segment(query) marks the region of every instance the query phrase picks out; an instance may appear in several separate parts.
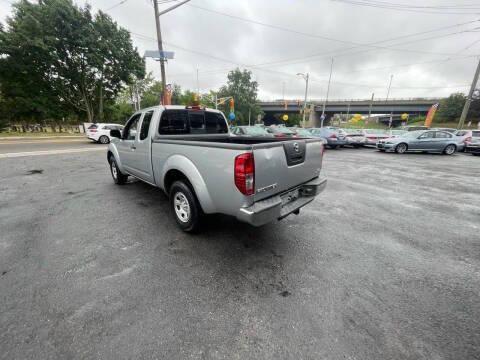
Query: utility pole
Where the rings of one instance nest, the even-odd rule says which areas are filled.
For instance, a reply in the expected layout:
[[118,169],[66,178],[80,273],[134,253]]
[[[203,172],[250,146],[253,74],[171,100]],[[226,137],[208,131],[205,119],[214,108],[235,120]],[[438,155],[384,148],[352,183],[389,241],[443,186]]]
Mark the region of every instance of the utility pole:
[[197,67],[196,73],[197,79],[196,77],[197,83],[197,96],[200,97],[199,82],[199,70]]
[[305,90],[305,94],[303,108],[303,117],[302,124],[303,128],[305,126],[306,116],[306,108],[308,92],[309,77],[309,73],[304,74],[302,73],[297,73],[297,75],[302,76],[306,83]]
[[350,101],[348,104],[346,116],[346,121],[350,120],[347,118],[349,118],[350,110]]
[[374,98],[374,93],[372,93],[371,101],[370,102],[369,111],[368,120],[370,120],[371,116],[372,109]]
[[480,60],[479,60],[470,90],[467,98],[457,127],[458,129],[462,129],[469,110],[475,88],[477,84],[480,73]]
[[[326,104],[328,100],[330,87],[332,75],[333,70],[333,66],[334,58],[331,59],[331,63],[329,79],[327,87],[327,91],[326,96],[324,100],[322,111],[322,116],[324,119],[325,115]],[[322,126],[323,128],[323,123]]]
[[391,74],[390,79],[390,80],[387,92],[386,101],[387,103],[389,98],[393,77],[393,74]]
[[157,38],[159,54],[160,58],[161,78],[162,83],[161,88],[162,93],[161,96],[161,103],[164,102],[166,87],[165,59],[163,52],[163,44],[161,31],[160,20],[160,16],[186,3],[191,0],[186,0],[179,3],[161,12],[159,12],[157,0],[153,0],[154,6],[154,10],[156,26]]

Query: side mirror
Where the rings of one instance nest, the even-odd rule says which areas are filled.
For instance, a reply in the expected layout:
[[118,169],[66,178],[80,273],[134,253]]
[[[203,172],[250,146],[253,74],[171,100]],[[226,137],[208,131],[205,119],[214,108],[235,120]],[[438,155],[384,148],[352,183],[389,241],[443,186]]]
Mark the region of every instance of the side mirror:
[[121,138],[122,136],[120,130],[116,129],[112,129],[111,131],[110,129],[110,136],[116,138]]

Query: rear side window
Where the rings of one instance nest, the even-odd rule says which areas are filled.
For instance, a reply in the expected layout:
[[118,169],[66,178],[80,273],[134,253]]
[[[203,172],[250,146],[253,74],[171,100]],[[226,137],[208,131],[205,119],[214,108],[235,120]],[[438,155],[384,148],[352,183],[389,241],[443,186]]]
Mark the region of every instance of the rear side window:
[[480,131],[472,131],[472,137],[480,137]]
[[221,113],[197,111],[179,110],[165,110],[162,115],[160,123],[159,134],[166,135],[189,134],[203,134],[228,133],[228,128],[225,119]]
[[444,132],[437,132],[435,136],[437,138],[451,138],[452,136],[451,134]]
[[88,129],[97,129],[98,126],[95,124],[93,124],[89,126]]
[[169,135],[182,134],[188,134],[188,128],[187,123],[188,115],[187,111],[183,110],[165,110],[162,114],[159,129],[159,134]]
[[151,121],[151,120],[153,116],[153,110],[146,113],[145,114],[143,118],[143,119],[140,132],[140,140],[143,140],[147,138]]

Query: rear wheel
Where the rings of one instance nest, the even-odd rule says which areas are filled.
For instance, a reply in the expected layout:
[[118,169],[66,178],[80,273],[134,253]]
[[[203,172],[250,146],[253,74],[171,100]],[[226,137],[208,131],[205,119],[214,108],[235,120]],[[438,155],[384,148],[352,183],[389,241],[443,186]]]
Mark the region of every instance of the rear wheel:
[[114,180],[115,184],[122,185],[126,183],[128,179],[128,175],[123,174],[119,169],[116,161],[113,155],[109,158],[110,168],[111,172],[113,180]]
[[452,144],[450,144],[446,146],[443,152],[443,153],[447,155],[451,155],[455,153],[456,151],[456,146]]
[[395,151],[397,153],[402,154],[406,152],[408,148],[407,144],[403,143],[401,143],[396,146]]
[[99,143],[104,144],[108,144],[110,141],[109,137],[105,135],[101,135],[103,136],[100,136],[99,141],[98,139]]
[[327,146],[331,149],[336,149],[337,147],[337,145],[329,145]]
[[186,232],[196,232],[199,228],[203,213],[196,197],[193,191],[187,183],[181,180],[173,183],[170,189],[169,196],[170,194],[170,202],[176,222],[181,229]]

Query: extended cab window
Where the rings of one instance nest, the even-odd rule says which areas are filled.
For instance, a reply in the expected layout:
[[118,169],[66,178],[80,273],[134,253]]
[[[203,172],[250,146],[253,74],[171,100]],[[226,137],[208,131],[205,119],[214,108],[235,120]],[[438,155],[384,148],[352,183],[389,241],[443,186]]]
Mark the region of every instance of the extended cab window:
[[191,111],[187,110],[165,110],[162,115],[159,128],[159,134],[165,135],[188,134],[203,134],[228,133],[228,129],[226,121],[221,113],[200,111]]
[[206,132],[209,133],[228,133],[228,128],[225,120],[222,114],[213,112],[205,112],[205,122]]

